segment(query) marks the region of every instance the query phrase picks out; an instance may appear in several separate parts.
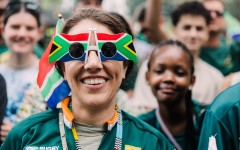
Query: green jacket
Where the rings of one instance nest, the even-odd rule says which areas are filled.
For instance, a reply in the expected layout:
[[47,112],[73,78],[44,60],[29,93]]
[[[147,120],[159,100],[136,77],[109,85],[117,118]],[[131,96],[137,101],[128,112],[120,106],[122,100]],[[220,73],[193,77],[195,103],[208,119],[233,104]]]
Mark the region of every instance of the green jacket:
[[[34,115],[26,119],[15,126],[8,135],[6,139],[2,145],[0,149],[3,150],[15,150],[30,149],[39,150],[43,149],[60,150],[62,149],[59,127],[59,120],[58,118],[59,110],[48,110],[48,111]],[[123,123],[123,130],[122,149],[129,150],[157,150],[164,149],[162,150],[175,149],[166,138],[158,131],[132,116],[122,111]],[[116,132],[116,124],[112,129],[112,130],[107,132],[104,136],[98,149],[101,150],[109,150],[114,149],[114,145]],[[72,133],[71,129],[65,126],[66,137],[69,150],[75,150],[75,144]]]
[[213,48],[209,47],[205,47],[201,48],[200,54],[200,58],[207,62],[211,65],[215,67],[225,76],[229,74],[230,73],[235,72],[240,70],[240,42],[233,42],[230,44],[229,45],[224,37],[222,37],[221,41],[221,45],[218,47]]
[[8,49],[6,45],[4,44],[2,45],[0,45],[0,55],[6,52],[7,50],[8,52]]
[[[33,50],[34,54],[39,58],[41,58],[42,54],[43,56],[44,50],[38,43],[37,46],[36,44]],[[7,46],[5,45],[0,45],[0,55],[9,51]]]
[[203,123],[199,144],[199,150],[207,150],[209,145],[210,137],[213,137],[210,139],[215,139],[218,150],[239,150],[240,148],[240,83],[237,84],[229,88],[217,96],[216,98],[210,107],[206,110],[206,114]]

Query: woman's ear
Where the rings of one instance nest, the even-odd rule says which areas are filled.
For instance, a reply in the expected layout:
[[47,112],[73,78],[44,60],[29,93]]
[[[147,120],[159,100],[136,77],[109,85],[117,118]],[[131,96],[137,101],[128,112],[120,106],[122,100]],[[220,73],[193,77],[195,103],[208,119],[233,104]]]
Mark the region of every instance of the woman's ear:
[[1,36],[4,37],[4,27],[3,23],[0,23],[0,38]]
[[66,75],[65,66],[63,62],[61,62],[60,65],[63,75],[63,76],[65,80]]
[[65,66],[63,62],[57,62],[57,64],[56,64],[58,72],[62,75],[65,80],[66,75],[65,74]]
[[128,61],[124,61],[123,64],[123,70],[122,79],[125,79],[126,77],[126,73],[127,75],[128,68],[130,64],[130,62]]
[[150,79],[149,81],[150,77],[148,70],[145,74],[145,78],[148,85],[149,85]]
[[126,78],[126,74],[128,67],[124,65],[124,69],[123,67],[124,71],[122,75],[122,79],[125,79]]
[[41,26],[40,28],[39,26],[38,33],[37,41],[42,40],[40,39],[44,36],[45,30],[43,26]]

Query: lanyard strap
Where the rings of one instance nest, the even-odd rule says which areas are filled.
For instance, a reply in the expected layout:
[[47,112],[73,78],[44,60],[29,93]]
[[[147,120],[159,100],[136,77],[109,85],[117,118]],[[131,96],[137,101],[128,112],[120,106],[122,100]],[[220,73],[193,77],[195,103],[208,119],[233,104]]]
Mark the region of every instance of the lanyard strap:
[[[115,139],[114,150],[121,150],[122,146],[122,133],[123,129],[122,114],[120,109],[117,109],[118,114],[117,121],[117,128],[116,135]],[[59,124],[61,140],[63,148],[63,150],[68,150],[66,139],[66,134],[65,134],[63,114],[62,110],[60,110],[59,113]],[[73,124],[72,130],[76,146],[76,148],[77,150],[81,150],[81,148],[80,144],[78,140],[78,136],[76,132],[75,126]]]
[[175,139],[166,126],[161,117],[160,112],[158,107],[155,111],[155,114],[159,123],[160,124],[162,129],[165,134],[174,145],[178,150],[182,150],[182,149]]
[[64,126],[63,113],[61,109],[59,112],[59,123],[60,135],[63,148],[63,150],[68,150],[67,145],[66,138],[65,129],[64,131]]
[[117,123],[117,128],[116,135],[115,139],[114,150],[121,150],[122,148],[122,136],[123,128],[122,115],[121,111],[118,107],[117,112],[118,112]]

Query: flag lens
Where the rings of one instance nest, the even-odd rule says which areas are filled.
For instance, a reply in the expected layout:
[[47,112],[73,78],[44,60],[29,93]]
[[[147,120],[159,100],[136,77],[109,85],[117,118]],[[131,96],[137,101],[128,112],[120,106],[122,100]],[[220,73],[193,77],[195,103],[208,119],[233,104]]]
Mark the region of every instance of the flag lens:
[[110,42],[107,42],[103,44],[101,49],[102,53],[105,57],[112,57],[117,53],[117,49],[114,43]]
[[71,57],[75,58],[79,58],[83,56],[84,52],[84,46],[80,43],[72,43],[69,48],[69,53],[71,56]]

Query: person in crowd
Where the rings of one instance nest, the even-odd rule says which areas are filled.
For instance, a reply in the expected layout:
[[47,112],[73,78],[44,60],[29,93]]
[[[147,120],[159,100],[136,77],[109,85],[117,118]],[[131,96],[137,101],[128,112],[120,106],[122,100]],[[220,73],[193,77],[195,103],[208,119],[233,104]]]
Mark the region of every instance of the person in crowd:
[[223,86],[222,84],[221,91],[222,91],[230,87],[231,86],[232,86],[240,82],[240,71],[232,73],[228,75],[224,78],[224,79]]
[[[4,19],[5,10],[7,6],[7,5],[9,2],[13,3],[17,3],[21,1],[19,0],[1,0],[0,3],[0,7],[3,6],[2,11],[3,11],[3,15],[0,18],[1,23],[0,28],[1,29],[0,34],[1,32],[0,39],[0,64],[5,63],[10,57],[9,47],[6,44],[3,38],[2,37],[2,33],[1,33],[3,30],[4,22],[3,18]],[[44,51],[42,46],[38,43],[36,43],[33,49],[34,54],[39,58],[41,57]],[[43,32],[43,28],[41,27],[39,27],[40,34],[41,34],[40,38],[42,38]],[[30,0],[26,0],[26,2],[31,2]],[[40,7],[39,7],[35,9],[39,9],[38,12],[39,10],[40,12]],[[39,38],[38,42],[40,40]]]
[[[163,19],[161,15],[160,4],[161,6],[161,1],[155,1],[155,4],[149,3],[147,0],[147,3],[144,2],[137,7],[134,13],[135,19],[137,23],[139,26],[139,31],[137,31],[136,38],[134,42],[135,46],[136,44],[136,49],[139,55],[138,56],[139,61],[138,62],[138,67],[140,68],[143,62],[149,57],[151,53],[154,48],[154,45],[158,43],[158,42],[167,38],[167,37],[166,33],[162,30]],[[155,10],[159,10],[159,12],[157,11],[152,11]]]
[[[191,2],[186,2],[176,7],[173,11],[171,17],[173,25],[173,32],[174,38],[179,40],[186,45],[193,55],[194,59],[196,81],[193,87],[192,92],[192,98],[200,103],[204,105],[209,105],[218,93],[223,82],[223,76],[220,71],[215,68],[204,61],[199,57],[199,53],[201,48],[208,39],[208,25],[210,22],[210,16],[208,12],[200,2],[193,1]],[[149,106],[150,101],[153,105],[152,109],[158,107],[156,103],[157,101],[146,82],[145,78],[145,74],[147,70],[147,61],[145,61],[139,70],[136,82],[135,88],[134,95],[136,102],[136,104],[139,99],[143,101],[145,97],[145,102],[141,104],[144,106]],[[152,4],[157,0],[151,0]]]
[[211,105],[206,111],[206,112],[200,136],[199,144],[198,149],[201,150],[205,149],[212,150],[223,150],[227,149],[236,150],[240,149],[240,114],[240,93],[239,91],[240,87],[240,83],[238,83],[233,86],[227,89],[218,95]]
[[192,54],[184,44],[179,41],[170,39],[160,43],[155,49],[152,54],[149,60],[148,65],[148,70],[146,74],[146,79],[151,88],[154,95],[158,101],[158,108],[138,117],[157,129],[163,132],[167,138],[171,141],[178,150],[185,149],[197,149],[198,141],[201,125],[202,119],[204,115],[204,107],[192,99],[191,95],[193,86],[195,81],[194,70],[194,59]]
[[78,12],[80,10],[78,9],[87,8],[95,8],[102,9],[102,1],[104,0],[76,0],[74,5],[74,9],[73,14]]
[[[7,50],[7,47],[5,43],[3,38],[2,37],[2,32],[1,34],[2,30],[3,16],[5,9],[9,1],[10,0],[1,0],[0,3],[0,55],[4,54]],[[5,60],[4,56],[3,58],[0,59],[0,63],[4,62]]]
[[[2,125],[4,116],[5,116],[5,114],[7,103],[7,93],[6,84],[5,80],[1,74],[0,75],[0,92],[1,90],[0,95],[0,103],[1,101],[0,108],[0,125]],[[0,139],[0,143],[1,145],[3,141]]]
[[233,72],[239,71],[240,69],[240,42],[238,41],[233,41],[230,45],[227,41],[226,36],[222,33],[225,33],[226,27],[226,22],[224,16],[224,12],[225,10],[223,2],[220,0],[205,0],[202,2],[206,9],[210,12],[211,16],[211,21],[209,25],[209,39],[202,48],[200,52],[200,57],[211,65],[215,67],[222,72],[223,75],[225,76]]
[[[1,140],[4,140],[8,133],[15,124],[19,122],[22,118],[20,120],[19,116],[22,116],[23,111],[26,103],[24,99],[28,97],[30,90],[34,94],[39,95],[40,91],[37,87],[35,90],[31,90],[31,87],[36,87],[36,81],[38,70],[38,64],[39,60],[33,52],[34,47],[41,36],[40,25],[40,17],[39,6],[35,3],[30,2],[10,1],[7,6],[4,14],[3,27],[3,37],[9,50],[9,59],[4,63],[0,65],[0,72],[6,80],[7,87],[8,101],[5,119],[4,117],[3,125],[1,125]],[[36,104],[41,104],[36,107],[28,107],[32,113],[28,114],[36,113],[41,111],[46,110],[46,105],[42,96],[37,99],[32,100],[32,106]]]
[[[136,62],[137,58],[132,41],[132,37],[127,33],[122,24],[109,13],[96,9],[83,9],[68,19],[60,33],[56,32],[49,49],[45,51],[44,57],[40,61],[40,66],[42,61],[45,62],[55,63],[56,69],[62,82],[65,86],[58,86],[52,90],[47,87],[53,85],[49,82],[42,84],[41,74],[47,69],[40,69],[38,85],[46,92],[53,92],[54,100],[51,95],[47,102],[53,109],[41,113],[30,117],[13,128],[2,145],[1,149],[24,149],[39,148],[80,149],[163,149],[174,149],[169,141],[158,131],[132,116],[120,110],[116,104],[116,94],[122,81],[127,75],[131,69],[133,62]],[[67,96],[61,100],[59,105],[55,101],[58,96],[65,92]],[[45,76],[44,80],[50,81],[51,76]],[[61,90],[63,92],[57,92],[54,96],[54,92]],[[49,126],[53,127],[50,131]],[[145,136],[145,140],[141,139]]]
[[194,59],[194,63],[196,80],[192,90],[193,98],[195,100],[202,104],[207,105],[211,104],[216,95],[219,93],[220,87],[223,83],[223,76],[220,71],[215,68],[204,61],[199,57],[199,55],[201,48],[208,39],[208,26],[210,22],[210,16],[208,12],[200,2],[192,1],[194,2],[186,2],[178,6],[172,13],[173,32],[176,38],[182,42],[186,45],[193,55]]

